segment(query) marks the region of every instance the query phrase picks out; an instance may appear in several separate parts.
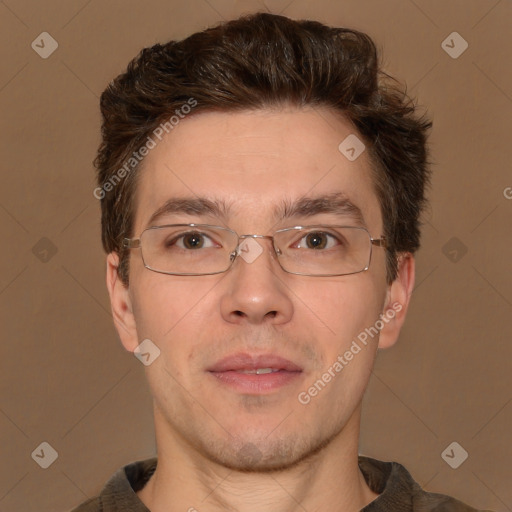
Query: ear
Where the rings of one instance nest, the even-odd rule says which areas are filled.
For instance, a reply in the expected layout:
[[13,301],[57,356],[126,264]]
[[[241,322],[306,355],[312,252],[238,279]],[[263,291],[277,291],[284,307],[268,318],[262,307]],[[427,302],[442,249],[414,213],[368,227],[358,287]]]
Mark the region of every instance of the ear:
[[384,325],[380,332],[378,348],[382,349],[391,347],[397,340],[405,319],[413,289],[415,280],[415,261],[414,256],[410,253],[401,253],[398,258],[398,270],[396,279],[388,285],[382,316]]
[[106,283],[110,298],[114,324],[123,345],[127,351],[133,352],[139,344],[132,304],[129,292],[129,288],[123,284],[118,275],[119,257],[117,253],[113,252],[107,255]]

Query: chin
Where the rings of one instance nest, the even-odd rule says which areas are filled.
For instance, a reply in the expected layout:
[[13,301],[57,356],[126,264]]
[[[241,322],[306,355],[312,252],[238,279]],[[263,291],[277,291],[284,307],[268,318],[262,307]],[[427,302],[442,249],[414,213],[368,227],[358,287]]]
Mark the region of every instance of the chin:
[[328,438],[320,439],[300,440],[295,437],[288,439],[254,441],[242,440],[231,442],[226,446],[221,446],[211,443],[201,451],[206,458],[219,465],[232,470],[247,473],[269,473],[282,471],[297,467],[313,458],[319,453],[335,438],[337,433]]

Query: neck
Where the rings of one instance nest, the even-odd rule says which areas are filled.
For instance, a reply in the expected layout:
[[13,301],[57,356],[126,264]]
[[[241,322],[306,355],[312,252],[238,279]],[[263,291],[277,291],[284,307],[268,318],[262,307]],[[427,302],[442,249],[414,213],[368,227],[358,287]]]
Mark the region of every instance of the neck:
[[158,451],[158,463],[156,471],[143,489],[137,495],[152,512],[186,511],[193,512],[215,512],[219,511],[260,512],[279,510],[285,512],[302,512],[306,510],[337,510],[346,512],[359,511],[378,496],[368,487],[358,466],[358,448],[360,408],[358,408],[340,433],[318,452],[287,470],[247,473],[229,469],[207,459],[159,421],[155,421]]

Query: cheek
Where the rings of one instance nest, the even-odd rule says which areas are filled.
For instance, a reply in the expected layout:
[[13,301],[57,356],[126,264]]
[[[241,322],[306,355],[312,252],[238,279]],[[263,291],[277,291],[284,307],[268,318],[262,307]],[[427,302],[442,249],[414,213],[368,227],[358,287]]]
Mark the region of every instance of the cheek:
[[343,345],[351,341],[353,337],[366,328],[375,323],[379,316],[385,295],[385,287],[377,285],[376,281],[368,272],[349,276],[345,276],[327,281],[319,281],[296,293],[303,301],[302,309],[309,309],[314,312],[320,321],[324,323],[331,335],[330,339],[335,340],[335,345]]
[[329,403],[330,418],[324,421],[332,421],[333,417],[340,418],[350,413],[361,398],[370,376],[378,341],[378,336],[368,334],[379,318],[385,293],[385,287],[377,285],[379,282],[368,273],[343,277],[336,281],[325,282],[319,287],[309,288],[311,300],[304,301],[316,313],[328,330],[326,335],[316,337],[318,352],[322,354],[319,366],[315,367],[306,383],[305,393],[311,400],[316,415],[326,414],[325,402]]
[[[134,283],[137,293],[132,301],[134,305],[134,313],[139,337],[152,339],[165,350],[170,345],[176,345],[173,349],[180,350],[188,345],[193,346],[200,328],[204,328],[205,321],[211,324],[216,320],[210,312],[207,316],[204,307],[211,300],[210,295],[213,291],[214,281],[204,277],[195,280],[191,279],[186,280],[175,276],[168,276],[151,273],[155,275],[146,276],[138,282]],[[182,341],[187,339],[187,344],[173,342],[178,339]]]

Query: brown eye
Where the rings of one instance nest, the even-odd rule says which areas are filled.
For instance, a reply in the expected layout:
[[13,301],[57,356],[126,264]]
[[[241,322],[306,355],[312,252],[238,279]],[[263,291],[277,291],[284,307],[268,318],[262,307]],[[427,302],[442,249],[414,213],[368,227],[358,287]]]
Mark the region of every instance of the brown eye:
[[172,250],[176,249],[187,250],[195,250],[212,248],[216,246],[213,240],[206,234],[198,232],[187,232],[189,233],[184,233],[165,241],[164,244],[166,250]]
[[306,235],[305,240],[306,247],[313,249],[324,249],[328,242],[326,234],[321,232],[313,232]]
[[182,236],[183,246],[187,249],[201,249],[204,245],[204,236],[199,233],[190,233]]
[[337,234],[331,233],[324,231],[308,231],[306,232],[301,232],[300,239],[294,246],[294,248],[299,249],[310,250],[322,252],[337,248],[346,244],[342,236]]

